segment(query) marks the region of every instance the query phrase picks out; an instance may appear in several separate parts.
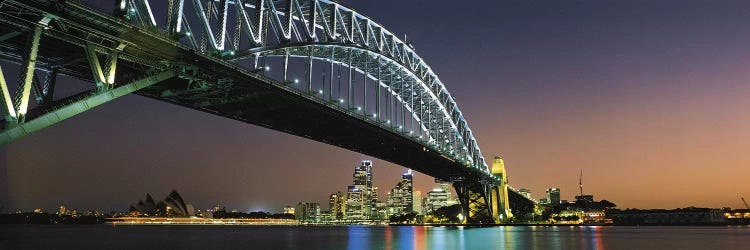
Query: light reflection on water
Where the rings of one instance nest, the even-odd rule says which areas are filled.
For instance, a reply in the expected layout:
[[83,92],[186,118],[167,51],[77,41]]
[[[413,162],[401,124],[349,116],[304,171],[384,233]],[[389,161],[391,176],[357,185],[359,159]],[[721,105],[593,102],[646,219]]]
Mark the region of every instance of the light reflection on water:
[[[740,243],[750,238],[750,227],[613,227],[591,226],[572,227],[567,226],[493,227],[478,228],[466,227],[351,227],[347,229],[367,234],[367,237],[349,237],[347,240],[358,244],[349,244],[349,249],[540,249],[701,249],[712,248],[733,249],[739,246],[748,247]],[[362,234],[350,234],[350,236],[362,236]],[[397,241],[390,240],[391,236]]]
[[463,250],[478,249],[748,249],[747,241],[750,237],[750,227],[614,227],[584,226],[580,227],[552,226],[466,227],[409,226],[393,227],[358,226],[119,226],[115,227],[98,225],[84,226],[46,225],[0,225],[0,249],[156,249],[357,249],[459,249]]

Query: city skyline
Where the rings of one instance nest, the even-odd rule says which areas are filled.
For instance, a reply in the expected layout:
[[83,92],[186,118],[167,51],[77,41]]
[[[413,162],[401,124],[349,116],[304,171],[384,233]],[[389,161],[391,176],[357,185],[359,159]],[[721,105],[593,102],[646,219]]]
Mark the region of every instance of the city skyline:
[[[746,32],[750,19],[744,12],[750,4],[740,1],[713,3],[681,0],[681,5],[658,3],[605,3],[590,1],[538,5],[532,2],[499,1],[482,10],[463,10],[438,4],[428,13],[415,12],[424,2],[410,2],[396,10],[387,7],[396,1],[360,2],[343,3],[362,11],[408,39],[433,67],[456,98],[478,138],[487,160],[498,154],[504,156],[511,186],[530,189],[537,200],[548,187],[559,187],[567,199],[577,193],[579,169],[586,173],[585,192],[617,202],[620,208],[672,208],[688,206],[741,207],[740,197],[747,196],[750,157],[740,151],[750,146],[750,115],[741,108],[748,106],[748,46],[744,45],[750,37]],[[42,204],[55,208],[61,202],[79,207],[117,207],[151,190],[180,189],[200,206],[224,199],[228,206],[250,209],[277,208],[312,198],[322,203],[348,176],[331,177],[329,173],[348,170],[351,163],[370,157],[293,136],[130,95],[6,146],[9,193],[18,207],[26,209]],[[464,18],[445,18],[450,16],[483,18],[493,29],[459,29],[469,24]],[[377,176],[397,176],[404,169],[384,161],[376,171]],[[415,190],[431,190],[432,178],[415,174]],[[394,187],[397,177],[376,183],[380,188]],[[437,27],[458,33],[452,36],[441,36]],[[286,200],[268,196],[276,191]]]

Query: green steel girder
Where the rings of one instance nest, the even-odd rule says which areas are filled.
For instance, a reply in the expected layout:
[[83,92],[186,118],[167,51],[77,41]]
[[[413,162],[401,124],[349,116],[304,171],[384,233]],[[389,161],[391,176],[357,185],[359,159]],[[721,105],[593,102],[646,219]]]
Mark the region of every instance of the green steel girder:
[[126,95],[177,76],[176,72],[170,71],[166,71],[142,79],[131,82],[109,90],[101,91],[61,107],[28,121],[6,129],[0,133],[0,145],[4,145],[17,139],[62,121],[69,118]]
[[[243,1],[183,0],[170,1],[168,25],[165,30],[156,25],[147,1],[141,0],[124,1],[121,10],[129,11],[131,6],[139,17],[130,24],[126,20],[96,11],[78,2],[70,1],[61,4],[65,8],[49,8],[50,0],[10,0],[8,6],[31,10],[39,15],[51,14],[60,17],[44,32],[45,40],[49,37],[82,47],[89,62],[87,69],[80,64],[73,66],[74,71],[86,70],[87,81],[92,81],[88,74],[93,73],[95,81],[101,85],[114,85],[114,67],[108,67],[119,58],[127,69],[118,71],[118,79],[132,80],[147,70],[163,69],[166,65],[177,63],[191,64],[205,69],[218,78],[223,67],[232,67],[249,78],[261,80],[277,95],[279,89],[308,99],[353,118],[359,119],[418,143],[422,151],[437,155],[464,167],[473,180],[493,181],[473,134],[450,94],[432,70],[415,52],[411,45],[399,39],[379,24],[349,8],[328,0],[249,1],[257,4],[242,4]],[[273,80],[289,84],[285,70],[283,79],[270,79],[257,67],[259,54],[266,56],[283,56],[286,70],[289,56],[332,63],[329,75],[333,75],[333,64],[349,66],[349,75],[362,73],[367,84],[378,84],[378,93],[382,90],[390,94],[383,102],[388,102],[387,111],[394,122],[380,125],[382,119],[379,110],[377,117],[352,109],[350,99],[342,106],[331,102],[333,91],[333,77],[326,80],[330,92],[322,98],[315,94],[277,85]],[[195,88],[182,82],[171,81],[143,90],[138,93],[204,110],[212,109],[213,105],[226,107],[253,101],[258,94],[234,85],[217,85],[217,80],[199,76],[197,84],[209,89]],[[236,34],[234,44],[225,46],[232,34],[227,28],[226,9],[234,9],[240,12],[237,27],[251,42],[237,43],[240,34]],[[473,203],[474,214],[482,214],[482,199],[486,199],[487,193],[471,185],[466,191],[466,202]],[[409,120],[413,129],[415,120],[426,132],[415,137],[394,123],[398,119],[406,128],[404,107],[417,118]],[[199,15],[204,29],[191,30],[185,15]],[[197,43],[196,38],[213,49],[204,53]],[[202,8],[201,1],[210,5],[221,5],[217,10]],[[16,12],[0,12],[0,22]],[[47,110],[51,104],[40,110],[34,109],[28,118],[38,117],[36,112]],[[115,52],[117,44],[127,44],[127,50]],[[110,56],[116,60],[97,62],[102,55]],[[252,57],[256,60],[251,70],[249,66],[252,62],[238,60]],[[245,9],[255,8],[254,20]],[[312,64],[309,64],[309,77],[307,82],[312,82]],[[361,111],[367,111],[367,92]],[[184,8],[184,4],[191,4],[199,8]],[[303,22],[305,31],[296,26]],[[227,8],[227,3],[235,4],[234,8]],[[15,20],[23,20],[27,17],[19,16]],[[273,39],[280,34],[285,39]],[[69,67],[62,67],[60,72],[65,72]],[[28,27],[15,29],[29,31]],[[132,73],[123,77],[121,72]],[[11,39],[15,44],[20,39]],[[234,78],[240,83],[243,78]],[[113,52],[120,54],[114,58]],[[323,30],[325,35],[318,35]],[[352,93],[347,93],[351,100]]]
[[465,223],[472,224],[492,224],[498,222],[493,214],[492,215],[490,187],[487,183],[483,183],[478,181],[464,180],[454,181],[453,184],[462,207],[463,213],[466,214],[466,219]]

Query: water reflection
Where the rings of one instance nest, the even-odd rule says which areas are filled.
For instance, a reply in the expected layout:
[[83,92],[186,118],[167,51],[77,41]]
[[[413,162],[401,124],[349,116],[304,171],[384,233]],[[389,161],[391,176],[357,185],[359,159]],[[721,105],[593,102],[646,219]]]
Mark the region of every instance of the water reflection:
[[680,227],[675,228],[665,227],[619,227],[585,226],[576,227],[562,226],[519,226],[497,227],[442,227],[420,226],[383,227],[362,226],[338,227],[331,230],[346,230],[346,249],[540,249],[610,249],[614,248],[641,249],[695,249],[735,247],[744,239],[750,238],[750,228],[698,227],[694,228]]
[[348,249],[371,249],[368,247],[373,246],[373,241],[371,236],[372,232],[371,228],[364,226],[350,226],[346,228],[348,229],[347,246]]
[[541,249],[747,249],[747,241],[750,237],[750,227],[618,227],[518,226],[478,228],[470,227],[383,227],[363,226],[335,227],[314,226],[272,227],[256,226],[219,227],[213,226],[146,226],[142,227],[134,226],[115,227],[105,226],[0,225],[0,249],[79,249],[84,245],[89,249],[152,249],[156,246],[162,246],[165,239],[170,239],[170,249],[237,249],[240,245],[255,249]]

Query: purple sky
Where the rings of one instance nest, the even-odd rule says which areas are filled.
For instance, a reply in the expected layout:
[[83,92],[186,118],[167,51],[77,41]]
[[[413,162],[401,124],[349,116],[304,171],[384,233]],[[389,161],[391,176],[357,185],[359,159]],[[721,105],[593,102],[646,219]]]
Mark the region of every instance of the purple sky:
[[[564,198],[571,199],[577,192],[579,170],[584,170],[584,191],[616,203],[621,207],[741,207],[740,196],[750,197],[750,116],[750,6],[750,2],[722,0],[606,1],[596,0],[547,1],[527,0],[481,1],[380,1],[346,1],[342,2],[381,23],[396,34],[406,34],[418,53],[430,64],[451,91],[476,135],[487,160],[498,154],[504,155],[512,186],[529,188],[538,199],[547,187],[560,187]],[[9,195],[17,207],[26,211],[38,206],[49,210],[63,203],[72,208],[87,209],[123,210],[149,192],[161,199],[173,188],[202,210],[218,202],[230,209],[275,211],[302,200],[326,203],[327,195],[350,186],[353,168],[362,158],[375,161],[374,178],[382,196],[397,183],[403,168],[373,158],[312,141],[137,96],[127,96],[6,146]],[[431,177],[416,175],[416,189],[426,192],[435,186]]]

